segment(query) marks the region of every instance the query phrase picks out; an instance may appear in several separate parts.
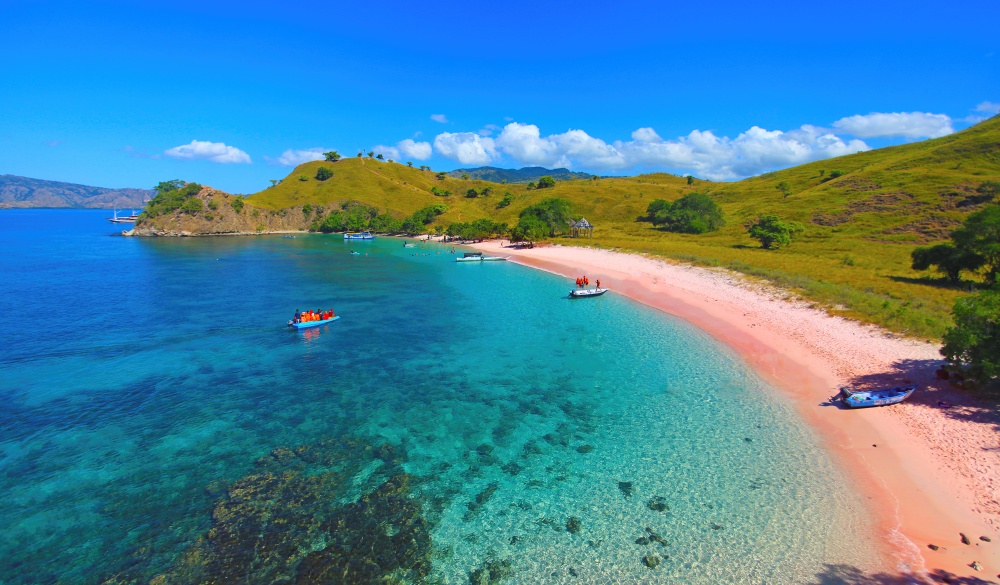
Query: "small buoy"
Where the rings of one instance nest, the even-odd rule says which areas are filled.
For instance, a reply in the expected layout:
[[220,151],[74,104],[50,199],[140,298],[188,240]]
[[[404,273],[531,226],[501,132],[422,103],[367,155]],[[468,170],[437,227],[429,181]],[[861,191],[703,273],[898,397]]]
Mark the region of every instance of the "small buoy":
[[934,544],[927,544],[928,548],[934,551],[936,551],[940,549],[940,547]]

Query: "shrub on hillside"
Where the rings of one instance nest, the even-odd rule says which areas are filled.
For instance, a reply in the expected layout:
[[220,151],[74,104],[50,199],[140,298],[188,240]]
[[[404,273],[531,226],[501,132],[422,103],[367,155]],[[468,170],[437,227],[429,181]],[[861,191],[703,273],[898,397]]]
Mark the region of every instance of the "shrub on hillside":
[[315,177],[319,181],[325,181],[333,176],[333,172],[326,167],[320,167],[317,171]]
[[242,213],[241,212],[244,206],[244,202],[242,198],[237,196],[232,200],[231,205],[234,210],[238,213]]
[[[148,203],[143,215],[147,217],[154,217],[180,209],[187,201],[201,191],[202,187],[199,183],[188,183],[181,180],[173,180],[159,183],[155,188],[157,195]],[[201,205],[200,199],[198,205]]]
[[794,234],[804,231],[804,227],[800,223],[789,221],[782,221],[777,215],[761,215],[757,222],[748,227],[748,234],[753,238],[758,240],[763,248],[770,249],[786,246],[790,244]]
[[645,219],[655,226],[663,226],[668,231],[683,233],[699,234],[716,230],[725,224],[721,208],[709,196],[698,193],[691,193],[671,203],[661,199],[656,199],[648,205]]
[[551,188],[555,187],[556,182],[552,176],[543,176],[539,178],[537,186],[538,189]]
[[949,281],[954,284],[960,283],[962,271],[974,271],[981,267],[984,261],[982,257],[967,250],[960,249],[951,244],[943,243],[928,247],[918,247],[911,252],[912,266],[913,270],[926,270],[933,266],[946,275]]
[[496,208],[499,209],[504,208],[508,206],[513,202],[514,198],[513,194],[509,193],[510,192],[505,192],[503,198],[497,203]]

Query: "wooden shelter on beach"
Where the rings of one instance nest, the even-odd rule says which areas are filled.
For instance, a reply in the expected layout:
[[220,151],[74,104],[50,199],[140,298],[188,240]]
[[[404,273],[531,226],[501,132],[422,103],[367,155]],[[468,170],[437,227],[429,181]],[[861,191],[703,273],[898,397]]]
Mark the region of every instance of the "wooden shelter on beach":
[[594,226],[584,218],[581,219],[571,224],[571,233],[572,237],[579,237],[585,235],[592,238]]

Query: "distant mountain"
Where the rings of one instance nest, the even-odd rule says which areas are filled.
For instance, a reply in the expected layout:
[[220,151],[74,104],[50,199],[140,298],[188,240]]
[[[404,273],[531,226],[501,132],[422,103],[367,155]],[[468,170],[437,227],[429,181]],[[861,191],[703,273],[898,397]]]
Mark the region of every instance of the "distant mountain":
[[457,169],[448,173],[450,177],[460,178],[466,173],[470,178],[500,183],[505,181],[509,183],[525,183],[538,180],[542,176],[552,176],[556,181],[588,179],[594,175],[582,172],[573,172],[565,168],[549,169],[542,167],[527,167],[519,169],[504,169],[492,167],[480,167],[468,169]]
[[114,208],[142,208],[145,200],[152,199],[156,193],[151,190],[128,188],[115,189],[89,186],[9,175],[0,175],[0,208]]

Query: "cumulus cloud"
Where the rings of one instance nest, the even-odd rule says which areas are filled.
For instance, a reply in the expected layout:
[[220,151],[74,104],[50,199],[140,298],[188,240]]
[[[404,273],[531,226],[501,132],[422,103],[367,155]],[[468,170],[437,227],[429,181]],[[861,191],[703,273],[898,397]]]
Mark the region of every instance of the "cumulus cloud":
[[592,137],[584,131],[572,129],[564,133],[542,137],[539,129],[536,125],[513,122],[505,126],[495,143],[503,152],[523,163],[544,166],[572,167],[574,163],[594,168],[607,169],[621,168],[627,164],[623,156],[617,149],[598,138]]
[[275,159],[265,157],[270,162],[284,166],[297,166],[303,163],[325,159],[324,153],[325,149],[317,147],[318,148],[300,149],[290,149],[283,152],[280,156]]
[[448,122],[447,118],[445,114],[432,114],[430,117],[431,120],[440,123],[444,124]]
[[417,142],[411,139],[405,139],[396,144],[399,150],[405,157],[420,160],[428,160],[432,155],[432,145],[428,142]]
[[371,148],[371,149],[376,155],[381,154],[385,159],[398,160],[400,152],[398,148],[394,146],[389,146],[378,144]]
[[479,135],[478,133],[468,132],[451,133],[445,132],[435,137],[434,144],[434,149],[441,155],[459,162],[464,165],[473,164],[483,165],[490,162],[499,156],[493,139]]
[[988,101],[984,101],[976,106],[975,111],[990,115],[995,115],[1000,114],[1000,103],[996,103]]
[[865,115],[856,115],[840,119],[833,123],[834,128],[842,132],[861,138],[894,137],[917,138],[936,138],[953,133],[952,120],[948,115],[919,112],[899,112],[895,113],[873,113]]
[[192,160],[198,159],[218,163],[251,164],[251,158],[247,153],[235,147],[220,143],[205,141],[192,140],[190,144],[182,145],[165,150],[164,154],[173,158]]
[[788,132],[768,130],[755,126],[734,138],[716,136],[713,132],[696,130],[675,140],[662,140],[652,128],[641,128],[632,133],[633,140],[628,142],[615,142],[614,146],[625,158],[628,166],[639,166],[689,170],[699,176],[714,180],[730,180],[754,175],[771,170],[821,159],[845,155],[870,149],[863,141],[857,139],[848,141],[818,127],[806,125]]

